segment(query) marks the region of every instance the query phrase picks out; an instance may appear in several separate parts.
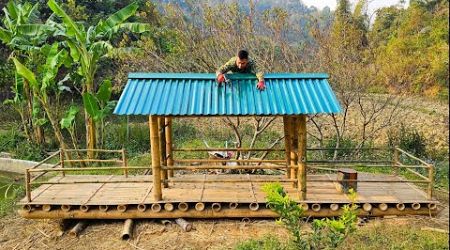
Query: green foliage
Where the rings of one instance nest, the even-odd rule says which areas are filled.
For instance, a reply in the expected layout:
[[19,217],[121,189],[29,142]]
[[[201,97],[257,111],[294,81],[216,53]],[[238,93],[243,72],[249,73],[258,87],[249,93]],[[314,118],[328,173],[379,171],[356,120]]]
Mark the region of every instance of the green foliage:
[[235,249],[238,250],[278,250],[297,249],[293,246],[291,246],[287,245],[274,236],[270,235],[267,235],[261,239],[253,239],[239,243],[236,247]]
[[[269,208],[275,211],[281,217],[276,221],[285,226],[293,236],[293,243],[297,249],[335,249],[348,235],[356,230],[357,216],[357,211],[358,207],[355,203],[356,199],[356,193],[351,190],[349,196],[352,204],[344,206],[342,215],[337,219],[326,218],[321,220],[313,220],[312,227],[314,231],[312,235],[308,236],[304,236],[301,231],[302,223],[301,217],[303,213],[303,209],[294,201],[289,198],[280,183],[268,183],[263,186],[263,190],[266,194],[266,202]],[[248,244],[252,246],[265,241],[253,241]]]
[[16,158],[26,160],[39,161],[46,157],[45,150],[45,145],[37,145],[28,141],[16,128],[14,128],[4,133],[0,133],[0,152],[9,152],[13,154]]
[[286,226],[291,233],[294,239],[294,243],[301,249],[306,249],[308,242],[302,237],[301,232],[301,217],[303,210],[295,201],[291,200],[284,190],[280,183],[268,183],[263,186],[263,190],[266,194],[267,206],[273,210],[281,216],[277,221],[279,223]]
[[60,125],[62,129],[72,129],[74,123],[77,115],[79,111],[79,108],[76,106],[72,105],[66,113],[65,117],[62,118],[60,122]]
[[426,150],[426,141],[424,137],[420,132],[415,129],[406,127],[403,123],[398,130],[391,129],[391,130],[388,134],[388,145],[391,147],[399,147],[402,149],[407,151],[420,158],[426,158],[428,154]]
[[321,249],[326,248],[333,249],[343,242],[348,235],[356,230],[357,216],[357,212],[358,206],[354,203],[356,200],[356,193],[352,190],[349,191],[349,197],[352,202],[350,205],[344,205],[342,209],[343,211],[342,215],[338,219],[334,219],[326,218],[319,220],[314,220],[312,223],[312,227],[314,232],[312,236],[312,241],[313,249]]

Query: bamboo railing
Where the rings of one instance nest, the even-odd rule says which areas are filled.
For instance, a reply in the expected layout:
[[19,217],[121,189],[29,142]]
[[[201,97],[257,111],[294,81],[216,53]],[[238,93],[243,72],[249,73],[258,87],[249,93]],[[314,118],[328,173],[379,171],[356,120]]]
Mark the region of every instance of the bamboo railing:
[[[427,197],[431,200],[433,193],[434,180],[433,176],[434,166],[400,148],[386,149],[377,148],[376,150],[391,150],[393,158],[389,160],[384,159],[380,160],[308,160],[302,155],[303,164],[296,164],[290,163],[285,159],[262,160],[254,159],[244,160],[178,159],[171,158],[169,164],[162,165],[160,160],[155,159],[153,163],[158,165],[157,170],[160,174],[164,171],[170,173],[176,170],[189,170],[193,171],[211,169],[236,170],[271,169],[285,170],[289,174],[282,178],[272,178],[270,181],[287,182],[299,187],[301,198],[306,199],[306,185],[302,189],[302,183],[311,182],[336,182],[337,180],[331,179],[325,180],[307,178],[306,169],[310,169],[330,171],[337,171],[342,167],[355,167],[362,166],[370,168],[391,168],[397,177],[402,169],[420,179],[406,179],[402,178],[395,180],[352,180],[346,179],[338,181],[344,182],[349,181],[363,183],[418,183],[427,185]],[[31,184],[60,184],[95,183],[143,182],[144,181],[131,179],[119,180],[73,181],[69,182],[61,181],[37,181],[47,173],[60,173],[64,177],[67,172],[79,172],[97,170],[122,170],[124,176],[129,177],[129,170],[155,170],[155,165],[141,166],[128,166],[125,150],[113,150],[97,149],[92,151],[107,153],[117,153],[121,154],[121,159],[65,159],[65,154],[77,151],[70,149],[57,151],[31,168],[26,170],[25,181],[25,188],[27,201],[32,202],[31,191]],[[184,152],[219,151],[231,151],[286,152],[285,149],[216,148],[193,149],[181,148],[179,149],[171,149],[170,153],[177,151]],[[92,167],[67,167],[68,164],[83,163],[81,162],[118,163],[120,166]],[[184,182],[180,179],[174,180],[170,174],[165,181],[161,175],[159,184],[149,180],[145,182],[153,182],[155,186],[159,186],[161,191],[162,185],[177,182]],[[38,167],[59,156],[59,162],[47,168],[38,168]],[[348,150],[350,149],[306,148],[307,152],[334,150]],[[208,163],[228,163],[230,162],[254,164],[255,165],[218,165],[212,165]],[[195,163],[207,163],[209,165],[176,165],[173,163]],[[246,182],[246,179],[230,179],[223,182]],[[417,172],[416,169],[427,169],[427,174]],[[414,162],[408,164],[400,159],[407,159]],[[81,149],[78,152],[87,152],[91,150]],[[298,172],[299,166],[306,170]],[[271,165],[263,164],[259,165],[256,163],[271,163]],[[162,193],[157,193],[159,199]],[[291,147],[286,147],[289,151]],[[295,175],[292,173],[300,173]],[[185,180],[191,182],[193,180]]]

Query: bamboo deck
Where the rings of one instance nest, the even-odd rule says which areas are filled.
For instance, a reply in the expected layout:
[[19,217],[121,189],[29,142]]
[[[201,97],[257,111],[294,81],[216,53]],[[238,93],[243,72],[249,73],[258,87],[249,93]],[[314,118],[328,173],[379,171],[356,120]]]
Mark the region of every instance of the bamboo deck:
[[[265,195],[261,187],[266,180],[278,178],[291,198],[300,203],[308,204],[307,215],[318,216],[331,216],[339,214],[341,209],[335,210],[330,208],[330,204],[336,204],[340,207],[344,204],[351,202],[348,196],[337,191],[335,182],[311,182],[315,180],[336,180],[336,175],[308,175],[306,200],[301,200],[298,190],[282,176],[264,175],[224,175],[185,175],[169,178],[169,187],[162,189],[162,201],[155,201],[152,192],[152,176],[146,175],[135,176],[97,175],[70,175],[54,177],[48,182],[57,182],[57,184],[43,184],[31,192],[32,201],[28,202],[25,198],[20,202],[24,207],[28,206],[28,210],[24,209],[20,210],[21,215],[28,218],[156,218],[190,217],[199,218],[230,217],[276,217],[274,213],[265,207]],[[427,198],[427,194],[411,183],[379,182],[358,182],[357,203],[363,204],[371,204],[374,208],[369,211],[361,210],[361,214],[373,215],[377,216],[389,214],[434,214],[436,201]],[[159,212],[151,211],[137,211],[137,204],[149,206],[158,202],[163,208],[165,204],[173,204],[176,209],[167,211],[163,209]],[[401,180],[399,176],[359,173],[358,180]],[[188,203],[188,211],[178,211],[176,206],[180,203]],[[221,211],[211,212],[212,203],[220,203],[222,207]],[[206,207],[202,212],[194,209],[196,203],[204,203]],[[103,213],[98,210],[98,206],[108,206],[113,209]],[[119,212],[114,208],[119,205],[127,205],[126,211]],[[89,212],[81,212],[77,208],[82,205],[90,207]],[[63,211],[59,208],[63,205],[70,205],[73,209],[69,211]],[[249,204],[259,204],[259,209],[253,210],[249,209]],[[234,209],[227,208],[229,203],[237,203],[238,207]],[[312,204],[319,204],[319,210],[315,211],[311,210]],[[379,204],[386,204],[389,209],[378,209]],[[404,204],[406,209],[397,209],[396,204]],[[41,209],[44,205],[52,207],[48,212]],[[413,204],[420,204],[418,208],[413,209]],[[116,183],[104,183],[112,180]]]

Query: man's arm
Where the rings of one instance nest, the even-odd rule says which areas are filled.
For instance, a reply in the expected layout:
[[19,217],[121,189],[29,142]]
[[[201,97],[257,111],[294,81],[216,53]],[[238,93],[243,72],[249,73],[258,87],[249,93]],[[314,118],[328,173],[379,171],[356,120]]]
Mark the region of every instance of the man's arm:
[[218,69],[216,72],[216,76],[223,74],[229,71],[234,67],[236,66],[236,57],[232,57],[230,60],[220,67]]
[[251,65],[251,73],[256,75],[257,78],[259,82],[264,81],[264,72],[260,70],[258,65],[256,61],[252,60]]

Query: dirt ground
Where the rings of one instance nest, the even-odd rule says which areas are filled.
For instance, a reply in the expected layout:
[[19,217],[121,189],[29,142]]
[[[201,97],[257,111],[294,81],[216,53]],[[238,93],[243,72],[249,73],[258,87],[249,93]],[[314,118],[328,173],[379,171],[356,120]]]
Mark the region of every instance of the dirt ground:
[[[126,241],[120,239],[124,221],[91,221],[87,228],[77,237],[70,236],[67,231],[74,225],[75,221],[46,220],[28,220],[20,217],[14,213],[1,219],[0,226],[0,249],[133,249],[234,249],[237,243],[250,239],[257,239],[269,234],[276,236],[280,239],[284,240],[288,238],[289,234],[282,226],[276,224],[274,220],[259,220],[253,219],[249,222],[238,219],[216,220],[188,220],[194,224],[191,232],[184,232],[174,223],[164,225],[161,220],[137,220],[132,238]],[[408,226],[419,228],[428,227],[448,230],[449,222],[449,210],[448,199],[440,201],[438,217],[416,216],[380,218],[373,218],[359,227],[370,227],[383,223],[387,225]]]

